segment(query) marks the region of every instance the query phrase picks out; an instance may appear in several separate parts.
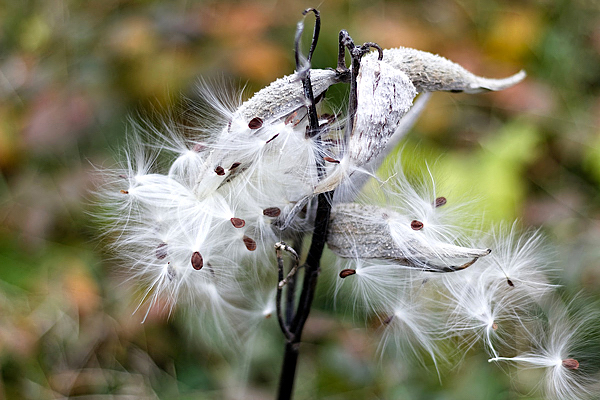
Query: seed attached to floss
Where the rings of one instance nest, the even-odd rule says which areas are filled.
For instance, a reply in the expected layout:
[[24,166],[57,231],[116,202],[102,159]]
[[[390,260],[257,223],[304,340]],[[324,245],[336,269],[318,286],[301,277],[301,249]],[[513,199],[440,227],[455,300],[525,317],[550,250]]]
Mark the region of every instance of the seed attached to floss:
[[344,269],[339,273],[339,277],[342,278],[342,279],[352,275],[356,274],[356,270],[352,269]]
[[447,199],[444,197],[437,197],[435,200],[434,204],[436,208],[445,205],[447,203]]
[[130,193],[126,190],[120,190],[120,193],[124,194],[128,194]]
[[511,279],[507,277],[506,280],[507,280],[507,284],[512,287],[514,287],[515,286]]
[[258,117],[254,117],[248,124],[248,127],[251,129],[255,130],[261,128],[263,124],[263,120],[262,119]]
[[278,134],[276,134],[264,143],[267,144],[269,143],[279,136],[279,132]]
[[324,159],[324,161],[332,163],[339,164],[340,162],[340,161],[335,159],[331,157],[326,156],[326,157],[322,158]]
[[247,249],[247,250],[252,251],[256,250],[257,246],[255,240],[249,237],[244,235],[243,240],[244,243]]
[[198,143],[193,146],[193,151],[198,153],[205,149],[205,146],[201,144]]
[[229,169],[229,170],[233,170],[240,166],[241,164],[240,162],[237,162],[233,163]]
[[238,218],[234,217],[230,219],[230,220],[232,224],[235,228],[241,228],[245,226],[245,220]]
[[411,228],[416,231],[421,230],[423,227],[424,226],[422,222],[417,220],[413,220],[411,223]]
[[193,267],[195,270],[199,270],[202,269],[203,265],[203,259],[201,255],[198,251],[197,251],[193,253],[191,259],[191,263]]
[[492,328],[495,332],[498,328],[498,324],[494,322],[492,325]]
[[297,112],[296,111],[291,114],[287,116],[284,122],[285,125],[288,125],[294,121],[294,120],[297,116]]
[[577,370],[579,367],[579,363],[577,360],[573,359],[565,359],[563,360],[562,361],[562,366],[570,370]]
[[263,210],[263,215],[269,217],[278,217],[281,213],[281,209],[277,207],[270,207]]
[[384,320],[383,319],[383,324],[388,325],[391,323],[394,318],[394,314],[391,315]]
[[225,175],[225,171],[223,167],[221,166],[217,166],[214,171],[215,171],[216,174],[220,176]]
[[156,255],[157,259],[161,260],[167,257],[167,243],[163,242],[162,242],[157,246],[156,251]]

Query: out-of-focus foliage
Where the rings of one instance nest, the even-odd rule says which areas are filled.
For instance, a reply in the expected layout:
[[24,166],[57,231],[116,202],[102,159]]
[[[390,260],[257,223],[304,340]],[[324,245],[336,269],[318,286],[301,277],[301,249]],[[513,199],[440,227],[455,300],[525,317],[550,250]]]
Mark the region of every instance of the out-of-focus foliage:
[[[0,2],[0,332],[0,399],[41,399],[94,394],[92,398],[235,398],[240,382],[247,380],[246,398],[272,397],[284,340],[275,328],[259,348],[247,349],[252,366],[233,367],[181,321],[193,319],[193,309],[167,316],[153,311],[142,325],[145,309],[132,314],[138,301],[130,297],[129,283],[115,271],[118,261],[107,255],[88,214],[95,165],[111,166],[114,153],[125,141],[128,115],[164,114],[183,95],[193,98],[197,78],[246,84],[248,94],[294,69],[292,48],[295,26],[304,7],[319,6],[324,24],[313,64],[320,68],[335,66],[338,30],[347,29],[357,42],[374,41],[383,47],[406,46],[441,54],[478,74],[501,78],[524,68],[530,75],[524,82],[504,92],[476,95],[435,94],[422,118],[398,153],[409,168],[427,163],[446,184],[448,198],[476,198],[488,221],[517,218],[547,231],[557,250],[557,274],[569,293],[583,289],[588,296],[600,297],[600,44],[600,7],[596,1],[543,0],[514,2],[462,0],[392,1],[327,0],[319,4],[290,1],[156,1],[96,0],[8,1]],[[489,364],[477,348],[467,354],[459,369],[443,366],[441,386],[434,369],[400,364],[391,357],[377,358],[377,341],[371,332],[355,329],[342,310],[333,308],[327,280],[321,281],[320,302],[306,326],[296,398],[510,399],[527,396],[537,378],[523,373],[511,383],[505,372]],[[333,89],[332,104],[343,104],[344,89]]]

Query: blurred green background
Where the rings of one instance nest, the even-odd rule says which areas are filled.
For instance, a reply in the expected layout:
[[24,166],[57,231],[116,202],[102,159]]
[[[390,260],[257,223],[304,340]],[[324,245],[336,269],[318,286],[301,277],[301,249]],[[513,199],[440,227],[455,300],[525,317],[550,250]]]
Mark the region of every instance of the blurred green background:
[[[357,42],[374,41],[383,47],[408,46],[442,55],[481,75],[500,78],[526,68],[529,78],[505,92],[474,95],[436,93],[403,146],[402,158],[410,164],[430,163],[446,184],[449,195],[476,199],[488,222],[518,218],[526,225],[543,228],[557,252],[557,280],[567,295],[581,291],[592,300],[600,297],[600,3],[595,0],[486,1],[466,0],[383,1],[379,0],[253,1],[1,0],[0,13],[0,399],[218,399],[239,396],[232,388],[248,381],[244,398],[272,398],[281,360],[283,339],[276,326],[247,351],[251,366],[238,365],[195,334],[185,322],[189,315],[183,309],[170,316],[156,311],[142,324],[143,312],[133,313],[138,301],[106,253],[89,213],[96,166],[112,166],[115,152],[125,143],[129,116],[166,113],[185,96],[193,98],[199,77],[233,82],[250,93],[293,70],[293,36],[304,7],[319,7],[324,24],[313,64],[316,68],[335,67],[338,31],[346,28]],[[376,355],[378,332],[357,327],[348,315],[338,318],[331,302],[331,289],[324,277],[318,302],[305,331],[296,399],[502,399],[537,398],[530,392],[536,380],[526,373],[514,377],[487,362],[480,348],[467,353],[459,366],[442,369],[442,385],[434,369]],[[337,89],[338,103],[345,94]]]

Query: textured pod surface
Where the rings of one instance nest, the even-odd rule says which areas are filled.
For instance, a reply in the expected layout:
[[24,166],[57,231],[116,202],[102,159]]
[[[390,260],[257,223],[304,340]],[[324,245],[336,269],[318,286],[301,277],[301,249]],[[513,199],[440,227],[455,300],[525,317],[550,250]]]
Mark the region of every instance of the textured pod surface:
[[458,259],[469,259],[483,257],[490,253],[490,249],[476,249],[458,246],[433,240],[426,242],[408,234],[403,238],[401,243],[391,235],[389,225],[391,221],[404,219],[400,215],[390,210],[375,206],[352,203],[343,203],[335,206],[332,210],[327,243],[329,248],[337,255],[344,258],[369,259],[386,259],[395,261],[402,265],[418,268],[437,270],[443,270]]
[[[302,83],[297,74],[292,74],[276,80],[266,87],[257,92],[254,96],[242,104],[236,113],[236,117],[241,117],[248,121],[258,117],[264,120],[268,119],[284,117],[307,105]],[[313,91],[315,98],[319,97],[332,85],[339,82],[338,77],[338,73],[332,70],[313,69],[310,71]]]
[[370,57],[364,59],[361,65],[357,79],[357,112],[353,129],[348,146],[351,159],[357,167],[365,164],[375,157],[385,148],[389,138],[393,135],[401,119],[409,110],[417,93],[415,88],[405,73],[375,58]]
[[[384,49],[383,61],[408,75],[413,84],[419,92],[434,91],[453,91],[471,93],[475,93],[487,90],[496,91],[505,89],[514,85],[524,79],[527,74],[523,71],[503,79],[490,79],[476,76],[459,65],[440,56],[426,52],[408,48]],[[364,58],[376,59],[376,54],[370,54]]]

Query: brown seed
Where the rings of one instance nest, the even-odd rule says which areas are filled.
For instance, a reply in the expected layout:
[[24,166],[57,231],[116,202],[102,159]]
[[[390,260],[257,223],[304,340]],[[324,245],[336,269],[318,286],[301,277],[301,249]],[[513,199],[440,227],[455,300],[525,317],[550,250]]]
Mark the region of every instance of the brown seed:
[[394,314],[391,315],[384,320],[383,319],[383,324],[387,325],[391,323],[391,322],[394,318]]
[[562,366],[570,370],[577,370],[579,367],[579,363],[577,360],[573,359],[565,359],[563,360],[562,361]]
[[515,286],[511,279],[507,277],[507,284],[512,287],[514,287]]
[[286,126],[287,125],[290,124],[297,116],[297,112],[293,112],[293,113],[287,116],[284,122]]
[[437,197],[435,200],[434,204],[436,208],[445,205],[447,203],[447,199],[444,197]]
[[265,319],[267,319],[271,318],[272,314],[270,313],[266,314],[265,317],[264,315]]
[[229,170],[233,170],[240,166],[241,164],[240,162],[237,162],[233,163],[229,169]]
[[220,176],[225,175],[225,171],[223,167],[221,166],[217,166],[215,169],[215,173]]
[[241,228],[245,226],[245,220],[238,218],[234,217],[230,219],[230,220],[232,224],[235,228]]
[[339,277],[342,278],[342,279],[352,275],[356,274],[356,270],[352,269],[344,269],[339,273]]
[[268,144],[269,143],[279,136],[279,133],[275,135],[265,142],[265,144]]
[[193,151],[198,152],[200,152],[205,149],[205,146],[201,144],[198,143],[193,146]]
[[498,328],[498,324],[494,322],[492,325],[492,328],[495,332]]
[[254,117],[248,124],[248,127],[253,130],[261,128],[263,124],[263,120],[262,119],[258,117]]
[[424,226],[422,222],[417,220],[413,220],[411,223],[411,228],[416,231],[421,230],[423,227]]
[[127,179],[129,178],[125,175],[121,174],[117,176],[120,178],[123,179]]
[[257,246],[256,242],[251,238],[247,236],[243,236],[243,241],[247,249],[247,250],[252,251],[256,250]]
[[335,159],[331,157],[326,156],[326,157],[323,158],[325,162],[326,161],[332,163],[334,163],[339,164],[340,162],[340,161]]
[[167,243],[163,242],[162,242],[157,246],[156,251],[156,255],[157,259],[161,260],[165,258],[166,258],[167,254],[168,254],[167,249]]
[[193,253],[191,259],[191,263],[193,267],[195,270],[199,270],[202,269],[203,265],[203,259],[201,255],[198,251],[197,251]]
[[126,190],[120,190],[120,193],[124,194],[128,194],[130,193]]
[[263,210],[263,215],[270,217],[278,217],[281,213],[281,209],[277,207],[270,207]]

